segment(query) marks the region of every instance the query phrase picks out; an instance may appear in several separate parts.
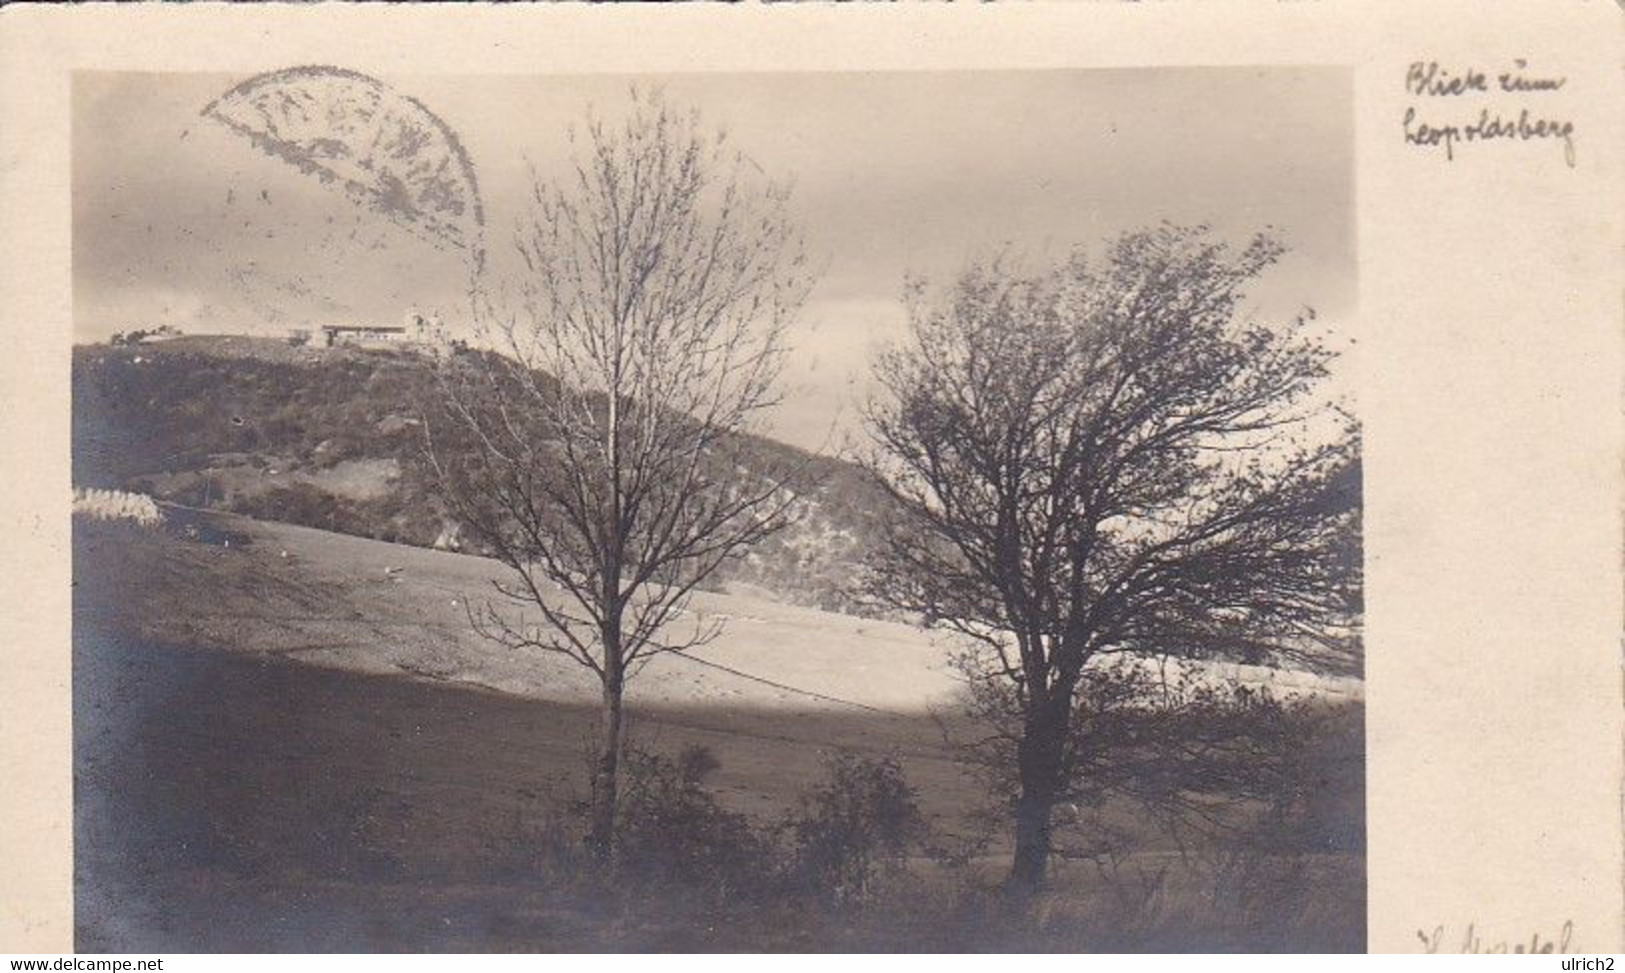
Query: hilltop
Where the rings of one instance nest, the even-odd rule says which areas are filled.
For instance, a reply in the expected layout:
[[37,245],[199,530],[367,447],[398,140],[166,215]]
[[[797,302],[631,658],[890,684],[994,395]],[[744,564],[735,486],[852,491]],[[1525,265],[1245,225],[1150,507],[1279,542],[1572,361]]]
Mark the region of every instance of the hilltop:
[[[420,413],[434,392],[430,360],[414,348],[298,347],[274,338],[193,335],[146,344],[76,346],[73,357],[73,474],[75,486],[129,489],[184,506],[218,510],[415,546],[453,546],[459,543],[424,460]],[[852,463],[810,454],[764,437],[750,437],[746,457],[759,457],[761,468],[798,462],[812,473],[798,522],[723,571],[717,588],[752,591],[786,603],[847,612],[862,611],[855,589],[876,512],[885,498]]]

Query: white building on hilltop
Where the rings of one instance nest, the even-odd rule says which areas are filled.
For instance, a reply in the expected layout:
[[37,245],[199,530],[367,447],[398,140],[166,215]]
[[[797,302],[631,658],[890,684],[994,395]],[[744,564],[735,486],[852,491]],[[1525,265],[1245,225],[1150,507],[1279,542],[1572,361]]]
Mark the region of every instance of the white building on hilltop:
[[430,316],[414,309],[406,315],[406,324],[399,326],[369,325],[326,325],[321,328],[324,347],[332,348],[341,345],[349,345],[365,347],[386,347],[413,344],[425,345],[435,343],[442,328],[438,315]]
[[332,348],[340,345],[352,345],[366,347],[383,347],[403,344],[408,341],[407,327],[399,326],[346,325],[327,325],[322,327],[324,339],[324,347]]

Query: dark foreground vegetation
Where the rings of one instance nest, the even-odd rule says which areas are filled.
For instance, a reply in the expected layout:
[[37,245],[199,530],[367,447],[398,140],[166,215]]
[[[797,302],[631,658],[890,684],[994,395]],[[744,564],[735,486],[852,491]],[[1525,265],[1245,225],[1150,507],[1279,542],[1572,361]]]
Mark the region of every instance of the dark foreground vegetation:
[[[1364,947],[1363,731],[1358,703],[1283,709],[1293,724],[1271,728],[1273,738],[1297,740],[1268,801],[1245,800],[1227,829],[1212,828],[1198,803],[1173,814],[1164,803],[1114,794],[1068,809],[1064,849],[1047,892],[1018,911],[1001,893],[1010,846],[984,780],[966,772],[931,720],[807,711],[647,710],[634,721],[615,856],[600,864],[582,844],[593,709],[450,685],[334,670],[218,647],[177,647],[142,641],[120,631],[106,604],[121,593],[101,565],[122,527],[80,525],[76,566],[75,733],[78,944],[79,950],[1358,950]],[[1223,805],[1212,780],[1189,783]]]

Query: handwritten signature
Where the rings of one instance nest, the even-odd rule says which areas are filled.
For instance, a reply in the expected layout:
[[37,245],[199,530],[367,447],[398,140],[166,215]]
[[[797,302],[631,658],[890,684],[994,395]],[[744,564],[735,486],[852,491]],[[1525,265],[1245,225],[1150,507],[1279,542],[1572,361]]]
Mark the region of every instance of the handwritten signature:
[[1536,932],[1527,941],[1493,940],[1487,943],[1478,932],[1475,923],[1469,923],[1463,935],[1457,940],[1449,939],[1445,925],[1435,926],[1431,933],[1420,929],[1415,932],[1427,953],[1438,953],[1450,951],[1445,947],[1454,940],[1460,947],[1453,952],[1462,953],[1524,953],[1535,954],[1568,953],[1573,934],[1573,921],[1564,922],[1557,936],[1549,939]]

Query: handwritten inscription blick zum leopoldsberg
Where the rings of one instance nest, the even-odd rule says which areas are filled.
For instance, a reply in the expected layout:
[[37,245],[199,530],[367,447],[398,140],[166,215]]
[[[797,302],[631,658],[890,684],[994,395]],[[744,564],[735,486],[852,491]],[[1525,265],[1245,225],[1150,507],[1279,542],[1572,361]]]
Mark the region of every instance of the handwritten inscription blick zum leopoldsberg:
[[1445,160],[1452,161],[1470,146],[1548,141],[1560,146],[1568,167],[1575,167],[1575,126],[1572,120],[1555,115],[1548,103],[1561,94],[1568,78],[1534,71],[1526,59],[1515,59],[1505,70],[1485,72],[1471,67],[1463,69],[1447,68],[1434,61],[1414,62],[1407,69],[1405,82],[1407,93],[1420,100],[1406,108],[1403,120],[1405,142],[1410,146],[1441,152]]

